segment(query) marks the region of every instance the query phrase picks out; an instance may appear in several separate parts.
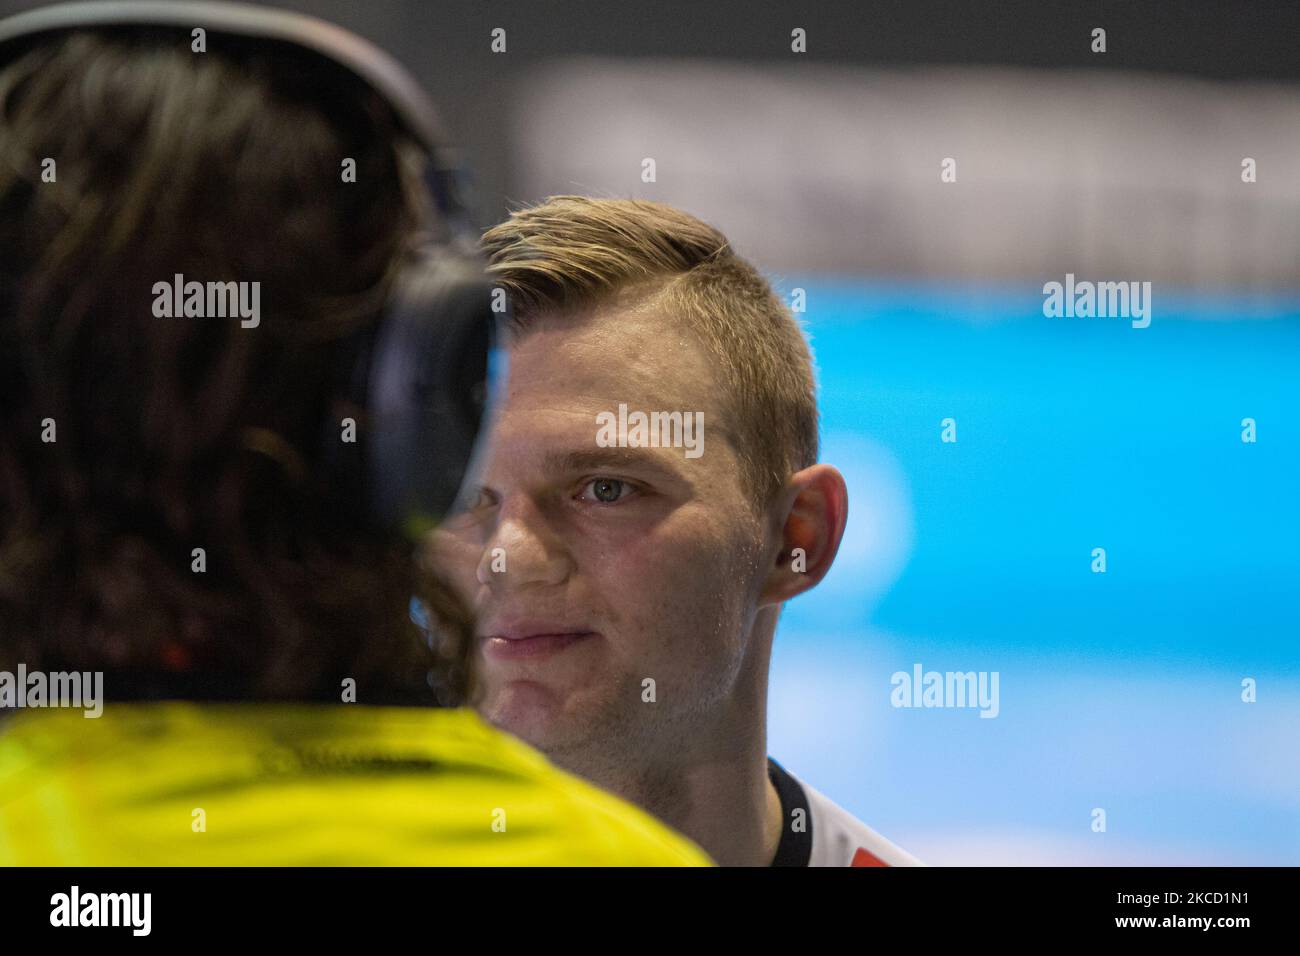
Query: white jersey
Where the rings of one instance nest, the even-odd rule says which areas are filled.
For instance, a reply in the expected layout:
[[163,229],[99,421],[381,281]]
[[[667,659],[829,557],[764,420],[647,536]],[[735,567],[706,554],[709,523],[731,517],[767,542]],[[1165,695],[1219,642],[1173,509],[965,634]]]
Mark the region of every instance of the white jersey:
[[805,785],[769,757],[768,761],[769,775],[781,800],[784,825],[773,866],[845,866],[860,867],[923,866],[921,862],[870,828],[820,793]]

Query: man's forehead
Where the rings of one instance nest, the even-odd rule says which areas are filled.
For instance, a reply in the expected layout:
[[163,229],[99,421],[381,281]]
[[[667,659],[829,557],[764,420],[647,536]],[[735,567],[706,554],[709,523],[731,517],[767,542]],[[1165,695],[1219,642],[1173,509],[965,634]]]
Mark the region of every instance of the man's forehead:
[[724,440],[707,426],[692,430],[691,439],[704,449],[704,433],[708,433],[710,454],[691,459],[683,447],[610,445],[599,440],[600,428],[595,414],[557,414],[552,411],[508,413],[499,418],[491,439],[485,478],[488,485],[510,485],[512,480],[562,480],[583,473],[616,472],[660,483],[664,486],[691,487],[702,481],[717,477],[716,469],[727,467],[728,455],[720,446]]
[[[722,464],[736,447],[720,391],[702,344],[681,320],[672,320],[644,307],[588,308],[538,315],[508,342],[509,370],[505,399],[494,425],[495,466],[520,467],[526,456],[530,468],[539,467],[551,473],[581,470],[580,464],[621,464],[697,471],[697,465]],[[639,414],[644,431],[658,447],[624,448],[601,447],[613,437],[636,434]],[[677,436],[711,452],[683,462],[683,448],[663,447],[655,437]]]
[[527,401],[506,402],[492,423],[491,444],[499,454],[544,456],[548,464],[558,465],[600,457],[609,462],[640,460],[644,456],[682,458],[682,449],[655,441],[654,445],[644,446],[636,440],[611,444],[610,440],[642,428],[644,435],[682,435],[692,441],[702,441],[705,434],[711,439],[731,441],[722,423],[714,420],[702,409],[640,409],[625,399],[607,403],[592,397],[567,392],[562,388],[544,396],[533,396]]
[[549,393],[556,398],[580,399],[586,404],[636,400],[648,410],[691,410],[717,413],[717,389],[711,364],[700,341],[679,321],[645,305],[637,307],[591,307],[536,316],[527,330],[515,334],[507,346],[510,362],[510,383],[518,391]]

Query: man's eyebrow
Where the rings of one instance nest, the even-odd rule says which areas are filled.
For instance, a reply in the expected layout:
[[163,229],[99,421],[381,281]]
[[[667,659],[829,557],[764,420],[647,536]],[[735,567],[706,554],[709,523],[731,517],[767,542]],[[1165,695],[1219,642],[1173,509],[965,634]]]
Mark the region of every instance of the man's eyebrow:
[[682,480],[682,473],[669,462],[664,455],[648,448],[627,448],[612,447],[595,449],[547,452],[543,457],[543,466],[549,472],[569,472],[628,467],[644,471],[651,471],[666,479]]

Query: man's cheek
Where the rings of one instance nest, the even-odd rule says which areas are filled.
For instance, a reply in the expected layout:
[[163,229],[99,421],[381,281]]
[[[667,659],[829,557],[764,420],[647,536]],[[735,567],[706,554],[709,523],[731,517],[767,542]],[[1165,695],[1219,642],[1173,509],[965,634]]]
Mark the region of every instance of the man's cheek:
[[622,606],[637,617],[640,632],[647,635],[656,648],[671,649],[671,653],[695,658],[707,656],[707,647],[701,646],[716,627],[719,609],[718,596],[725,591],[712,556],[706,553],[679,550],[667,561],[661,554],[655,564],[643,564],[626,574]]

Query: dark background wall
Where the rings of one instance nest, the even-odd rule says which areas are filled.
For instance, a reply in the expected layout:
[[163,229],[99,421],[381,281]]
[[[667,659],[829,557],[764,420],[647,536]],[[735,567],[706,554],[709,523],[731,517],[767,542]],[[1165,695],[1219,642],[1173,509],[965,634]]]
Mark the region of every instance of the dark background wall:
[[[808,62],[851,66],[982,65],[1152,71],[1228,79],[1300,80],[1300,4],[1222,0],[1119,0],[1066,3],[1055,0],[1002,0],[998,2],[955,2],[951,0],[882,0],[870,4],[848,0],[774,3],[728,0],[689,3],[571,0],[281,0],[269,5],[311,13],[348,27],[384,47],[408,65],[435,95],[453,132],[465,146],[480,183],[479,214],[485,223],[502,216],[513,165],[506,149],[507,99],[517,80],[541,60],[577,54],[622,57],[684,58],[789,63],[789,31],[797,25],[808,31]],[[1102,58],[1089,52],[1090,30],[1098,25],[1107,29],[1108,53]],[[489,51],[491,29],[507,29],[508,54]],[[43,5],[26,0],[0,0],[0,16]]]

